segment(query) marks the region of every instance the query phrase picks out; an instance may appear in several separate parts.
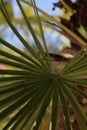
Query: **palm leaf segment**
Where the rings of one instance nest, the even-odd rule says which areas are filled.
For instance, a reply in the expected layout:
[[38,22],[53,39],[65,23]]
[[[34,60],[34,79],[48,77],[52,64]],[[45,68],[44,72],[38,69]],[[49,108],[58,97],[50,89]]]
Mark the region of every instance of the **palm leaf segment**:
[[[30,22],[27,19],[20,2],[17,0],[17,2],[22,13],[26,23],[32,35],[39,50],[40,54],[40,55],[37,54],[19,33],[15,27],[14,26],[9,16],[2,0],[1,0],[0,4],[0,8],[2,13],[10,27],[21,42],[29,52],[32,55],[29,55],[18,49],[6,41],[1,38],[0,39],[0,43],[2,44],[17,54],[18,54],[18,56],[14,55],[9,52],[7,52],[4,50],[0,50],[0,56],[3,58],[0,58],[0,64],[4,64],[13,67],[13,69],[0,70],[0,121],[2,121],[6,120],[6,122],[2,129],[5,130],[9,129],[12,130],[30,130],[31,128],[34,130],[38,130],[48,107],[51,106],[51,119],[50,117],[51,130],[55,130],[57,129],[58,119],[58,109],[60,105],[58,104],[62,104],[64,118],[67,130],[71,130],[72,128],[70,120],[70,116],[69,112],[67,108],[67,101],[69,101],[72,106],[78,122],[80,130],[87,130],[86,121],[87,123],[87,118],[80,105],[72,93],[72,89],[84,97],[87,98],[87,94],[86,94],[77,87],[77,85],[85,86],[87,85],[87,81],[85,80],[87,77],[87,53],[86,48],[81,50],[64,68],[61,72],[57,74],[53,73],[51,67],[50,63],[49,56],[44,54],[46,53],[48,54],[48,52],[45,40],[41,23],[36,6],[34,0],[32,0],[32,4],[33,3],[35,8],[34,9],[36,16],[38,20],[38,24],[40,29],[41,34],[44,45],[44,50],[43,48],[40,43],[40,42],[35,34]],[[7,119],[11,114],[12,118],[7,121]],[[45,49],[45,53],[44,52]]]

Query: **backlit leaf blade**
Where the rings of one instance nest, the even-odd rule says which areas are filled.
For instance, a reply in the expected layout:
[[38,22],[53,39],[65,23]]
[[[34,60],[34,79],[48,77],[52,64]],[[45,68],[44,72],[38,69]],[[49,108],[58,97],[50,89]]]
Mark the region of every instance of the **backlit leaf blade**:
[[58,91],[59,87],[59,84],[57,80],[55,80],[53,93],[52,104],[52,128],[50,129],[55,130],[57,130],[58,118],[58,114],[59,100],[59,89]]
[[[68,105],[66,104],[65,97],[64,97],[64,92],[63,92],[63,89],[61,85],[59,87],[60,100],[61,100],[62,106],[63,108],[64,119],[66,124],[66,130],[72,130],[71,121],[70,121],[70,115],[69,116]],[[60,83],[61,84],[61,83]]]
[[71,91],[67,86],[62,83],[63,86],[62,86],[66,95],[70,102],[74,111],[76,118],[78,122],[78,124],[81,130],[83,129],[86,130],[87,128],[86,123],[87,121],[87,117],[82,109],[81,105],[80,105],[76,99],[71,92]]

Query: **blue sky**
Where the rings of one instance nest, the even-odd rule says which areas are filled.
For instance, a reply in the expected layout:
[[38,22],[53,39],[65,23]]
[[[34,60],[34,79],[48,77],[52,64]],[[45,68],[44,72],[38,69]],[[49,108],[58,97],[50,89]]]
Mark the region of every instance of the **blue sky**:
[[[35,0],[37,5],[37,7],[38,7],[49,14],[51,14],[55,15],[59,13],[59,10],[57,9],[54,11],[52,10],[53,6],[53,4],[51,3],[55,3],[59,1],[57,0]],[[18,8],[16,2],[16,0],[12,0],[13,4],[13,8],[16,8],[14,9]],[[73,0],[71,1],[76,2],[76,0]]]
[[[58,1],[59,0],[35,0],[36,2],[37,7],[38,7],[49,14],[53,14],[54,15],[58,13],[58,9],[57,9],[54,11],[52,10],[53,6],[52,2],[53,3],[54,3]],[[13,2],[13,6],[14,10],[18,9],[18,7],[16,3],[16,0],[11,1]]]
[[[59,1],[57,0],[35,0],[38,7],[45,11],[46,12],[48,12],[50,14],[57,14],[58,13],[58,9],[57,9],[54,11],[52,11],[53,6],[52,3],[55,3]],[[76,0],[72,0],[72,2],[76,2]]]
[[58,13],[58,9],[57,8],[54,12],[52,9],[53,7],[52,3],[54,3],[58,1],[59,0],[35,0],[38,7],[45,11],[46,12],[50,14],[57,14]]

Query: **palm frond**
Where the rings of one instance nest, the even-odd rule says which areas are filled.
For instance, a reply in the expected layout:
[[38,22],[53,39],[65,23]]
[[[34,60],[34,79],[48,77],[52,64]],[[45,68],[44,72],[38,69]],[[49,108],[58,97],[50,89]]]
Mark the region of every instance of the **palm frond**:
[[[47,47],[41,22],[38,11],[39,9],[37,8],[34,0],[32,0],[32,7],[34,8],[36,17],[37,17],[38,24],[43,42],[44,46],[44,49],[43,47],[38,39],[37,35],[35,33],[31,23],[27,17],[23,9],[22,5],[19,0],[17,0],[18,5],[23,15],[26,24],[32,35],[34,39],[34,41],[38,48],[40,52],[40,55],[32,48],[20,34],[13,24],[5,7],[4,4],[3,0],[1,0],[0,3],[0,8],[2,13],[6,20],[6,21],[15,34],[28,51],[29,53],[27,54],[16,47],[15,47],[8,42],[1,38],[0,39],[0,43],[11,50],[16,54],[18,55],[15,55],[3,49],[2,51],[0,48],[0,64],[4,64],[9,67],[13,67],[11,69],[7,68],[3,70],[0,69],[0,122],[6,121],[4,122],[6,122],[1,129],[6,130],[15,130],[13,129],[28,130],[32,129],[35,130],[39,130],[40,127],[44,119],[44,116],[47,111],[47,110],[50,106],[51,111],[50,109],[51,119],[50,117],[51,130],[57,130],[58,120],[58,114],[60,106],[62,104],[62,108],[63,116],[67,130],[72,130],[72,126],[71,122],[70,115],[68,108],[68,103],[71,104],[73,110],[75,114],[79,127],[80,130],[86,130],[87,128],[87,117],[81,106],[72,92],[73,90],[85,98],[87,98],[87,94],[78,88],[77,86],[80,85],[84,88],[87,84],[87,52],[86,47],[81,49],[75,57],[71,60],[67,64],[59,73],[59,69],[55,74],[55,72],[52,68]],[[50,16],[45,14],[48,18],[53,20],[57,22],[57,20]],[[9,116],[13,116],[12,117],[8,119]],[[74,37],[74,35],[70,34]],[[50,130],[50,125],[49,128]]]

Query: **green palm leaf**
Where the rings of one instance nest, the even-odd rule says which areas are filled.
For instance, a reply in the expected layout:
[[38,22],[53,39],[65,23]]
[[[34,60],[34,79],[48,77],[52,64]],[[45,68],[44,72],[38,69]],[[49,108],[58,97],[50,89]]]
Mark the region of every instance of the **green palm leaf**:
[[[0,48],[0,64],[5,64],[6,66],[13,67],[10,69],[0,70],[0,122],[6,121],[5,122],[5,123],[1,129],[6,130],[31,130],[31,129],[35,130],[39,130],[40,127],[44,119],[44,115],[46,114],[48,108],[50,107],[51,111],[50,112],[51,116],[50,121],[51,126],[51,130],[57,130],[58,118],[58,111],[61,103],[62,105],[63,115],[66,126],[66,130],[71,130],[72,128],[69,111],[68,110],[68,106],[67,102],[69,102],[71,105],[76,117],[80,130],[86,130],[87,128],[87,117],[81,106],[78,102],[75,96],[73,95],[72,90],[73,90],[85,98],[87,98],[87,94],[78,88],[77,85],[80,85],[84,87],[87,85],[87,52],[85,48],[82,48],[76,56],[68,63],[67,64],[61,72],[55,73],[52,69],[51,62],[49,58],[49,55],[47,47],[41,22],[38,12],[40,10],[37,8],[34,0],[32,0],[32,6],[34,9],[37,21],[40,31],[44,47],[43,47],[38,39],[37,35],[35,33],[31,23],[27,17],[19,0],[17,0],[18,5],[23,15],[25,22],[33,37],[34,41],[38,48],[40,53],[40,55],[32,48],[20,34],[14,25],[9,17],[9,15],[6,8],[5,8],[3,0],[1,0],[0,3],[0,8],[2,13],[6,20],[6,21],[15,34],[19,39],[24,46],[25,46],[29,53],[27,54],[22,51],[16,47],[15,47],[8,42],[1,38],[0,39],[0,43],[16,54],[18,55],[11,54],[13,53],[9,52],[5,51],[7,50],[1,50]],[[51,19],[55,21],[55,19],[46,14],[50,20]],[[12,116],[12,118],[8,119],[8,116]]]

